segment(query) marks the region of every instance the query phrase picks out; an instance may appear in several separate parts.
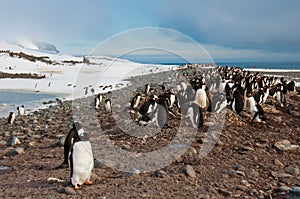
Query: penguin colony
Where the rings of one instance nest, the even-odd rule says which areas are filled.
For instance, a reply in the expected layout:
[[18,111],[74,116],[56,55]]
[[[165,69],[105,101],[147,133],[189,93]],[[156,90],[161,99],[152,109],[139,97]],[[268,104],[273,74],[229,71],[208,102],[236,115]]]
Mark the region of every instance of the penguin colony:
[[[167,83],[159,85],[149,83],[138,89],[132,96],[128,105],[131,118],[141,126],[150,124],[154,124],[160,128],[167,128],[172,127],[169,123],[170,117],[177,118],[183,117],[188,118],[194,128],[202,127],[206,118],[208,113],[218,113],[227,108],[239,115],[248,117],[251,122],[265,123],[266,119],[263,108],[266,103],[273,104],[277,107],[287,108],[289,106],[286,101],[286,94],[296,89],[294,80],[289,82],[282,77],[264,75],[257,72],[253,73],[238,67],[219,66],[214,68],[206,68],[199,70],[194,70],[190,68],[178,72],[174,77],[180,79],[176,86],[171,86]],[[102,103],[107,113],[112,111],[110,98],[112,92],[98,94],[95,98],[94,107],[99,110]]]
[[237,67],[217,67],[213,69],[181,73],[187,81],[181,81],[174,87],[169,87],[167,85],[156,85],[146,84],[143,92],[138,92],[134,94],[130,102],[129,108],[133,119],[140,125],[147,125],[151,123],[155,124],[160,128],[167,128],[171,126],[168,123],[170,117],[180,117],[178,116],[188,117],[193,128],[202,127],[206,118],[208,113],[219,113],[227,107],[239,115],[248,117],[251,122],[265,123],[266,119],[263,107],[266,102],[273,104],[277,107],[288,107],[286,100],[286,96],[287,92],[295,91],[295,81],[289,82],[282,77],[269,76],[251,72]]

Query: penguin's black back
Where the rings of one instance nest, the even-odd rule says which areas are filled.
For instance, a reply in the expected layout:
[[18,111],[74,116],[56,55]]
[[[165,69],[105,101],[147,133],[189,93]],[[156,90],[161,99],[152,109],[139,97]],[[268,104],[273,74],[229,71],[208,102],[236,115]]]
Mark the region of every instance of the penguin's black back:
[[[63,164],[68,164],[68,159],[70,150],[72,149],[72,145],[77,142],[81,140],[78,134],[78,132],[74,124],[72,129],[71,129],[66,137],[64,145],[64,160]],[[72,141],[72,137],[73,139],[73,144]]]

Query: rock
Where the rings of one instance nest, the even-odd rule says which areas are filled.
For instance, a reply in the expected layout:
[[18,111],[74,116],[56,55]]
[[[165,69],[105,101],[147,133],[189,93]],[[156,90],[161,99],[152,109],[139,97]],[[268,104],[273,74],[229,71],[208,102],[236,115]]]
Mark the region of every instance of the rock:
[[19,147],[10,149],[6,152],[5,151],[5,156],[15,156],[21,154],[25,153],[24,152],[24,148],[22,147]]
[[0,140],[0,146],[6,146],[7,142],[3,141],[5,140]]
[[60,192],[65,194],[72,195],[76,195],[76,190],[75,190],[71,187],[65,187],[63,188],[62,188]]
[[284,173],[282,173],[271,171],[271,175],[275,178],[288,178],[292,177],[292,175]]
[[236,175],[237,174],[244,177],[246,176],[245,172],[241,171],[236,171]]
[[285,172],[290,174],[293,175],[299,175],[299,167],[295,166],[297,167],[286,167],[284,170]]
[[7,131],[3,133],[4,138],[5,137],[8,137],[12,134],[8,131]]
[[24,148],[22,147],[19,147],[15,148],[15,150],[18,154],[22,154],[25,153]]
[[169,177],[169,176],[165,171],[161,170],[159,171],[157,171],[156,174],[157,177],[164,178]]
[[246,186],[238,185],[234,188],[237,190],[239,190],[244,192],[248,189],[247,188]]
[[283,151],[294,151],[300,148],[300,146],[298,145],[293,145],[289,142],[291,141],[285,140],[281,140],[283,141],[279,141],[274,144],[274,145],[278,150]]
[[107,161],[103,160],[94,159],[94,168],[98,169],[102,169],[106,167],[107,165],[106,166],[106,162]]
[[291,198],[292,199],[292,197],[291,197],[292,195],[295,199],[300,197],[300,187],[292,187],[289,192],[288,194]]
[[226,197],[230,197],[231,195],[231,194],[228,190],[220,188],[217,190],[220,194],[221,194],[225,196]]
[[282,167],[284,167],[284,164],[277,159],[275,159],[274,162],[275,165]]
[[190,146],[189,148],[188,146],[188,151],[192,153],[193,154],[197,154],[198,153],[196,149],[194,147]]
[[6,146],[7,144],[8,148],[9,146],[13,146],[16,145],[21,144],[20,140],[16,137],[12,135],[7,142]]
[[288,186],[284,185],[277,188],[278,193],[279,192],[286,192],[290,190],[290,188]]
[[241,165],[234,165],[232,168],[235,170],[245,171],[245,167]]
[[36,146],[36,142],[32,141],[30,142],[29,142],[28,146],[31,147],[35,147]]
[[62,136],[60,137],[59,138],[59,146],[64,146],[65,141],[66,137],[67,136]]
[[235,174],[235,171],[229,170],[231,171],[226,171],[225,173],[229,176],[231,176]]
[[183,172],[188,176],[194,178],[196,177],[196,173],[193,168],[192,166],[188,165],[187,165],[183,167]]
[[137,169],[133,168],[127,173],[127,176],[133,176],[141,174],[139,173],[141,172]]
[[255,179],[259,177],[260,176],[259,172],[258,172],[254,170],[253,170],[248,173],[247,174],[248,178]]

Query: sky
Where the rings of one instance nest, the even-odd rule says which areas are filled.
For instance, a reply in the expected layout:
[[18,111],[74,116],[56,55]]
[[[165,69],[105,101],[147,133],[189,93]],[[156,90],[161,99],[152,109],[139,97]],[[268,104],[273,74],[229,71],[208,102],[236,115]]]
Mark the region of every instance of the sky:
[[[173,46],[176,52],[179,48],[189,49],[189,53],[200,49],[193,49],[195,42],[201,45],[204,52],[209,54],[210,58],[219,61],[254,61],[300,60],[300,28],[299,24],[300,16],[300,0],[247,0],[243,1],[237,0],[153,0],[87,0],[83,1],[77,0],[26,0],[22,1],[16,0],[0,0],[0,40],[7,40],[16,41],[29,39],[45,41],[54,44],[62,54],[85,55],[89,54],[98,47],[102,49],[109,44],[116,38],[121,39],[120,35],[132,33],[133,37],[121,45],[127,45],[125,49],[133,49],[138,46],[149,47],[158,47],[162,42],[166,46]],[[119,52],[124,46],[116,45],[106,54],[114,56],[125,52]],[[156,29],[155,34],[140,34],[143,27],[152,27]],[[149,51],[149,57],[155,55],[163,57],[164,53]],[[134,55],[147,59],[145,50]],[[149,45],[150,40],[151,46],[143,46],[145,43]],[[190,56],[195,59],[195,52]]]

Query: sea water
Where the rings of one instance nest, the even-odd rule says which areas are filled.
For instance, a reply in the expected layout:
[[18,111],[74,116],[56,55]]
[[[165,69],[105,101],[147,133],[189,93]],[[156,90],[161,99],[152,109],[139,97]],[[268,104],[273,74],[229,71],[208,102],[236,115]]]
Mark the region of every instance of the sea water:
[[27,113],[31,111],[46,106],[42,103],[56,98],[60,96],[58,96],[53,94],[48,94],[32,92],[27,92],[0,90],[0,117],[7,117],[9,114],[9,112],[13,112],[17,113],[17,107],[24,105],[25,109]]
[[216,65],[225,66],[229,66],[233,67],[234,66],[244,68],[254,68],[254,67],[258,69],[273,69],[292,70],[300,70],[300,61],[281,61],[279,62],[219,62],[221,63],[216,62]]

